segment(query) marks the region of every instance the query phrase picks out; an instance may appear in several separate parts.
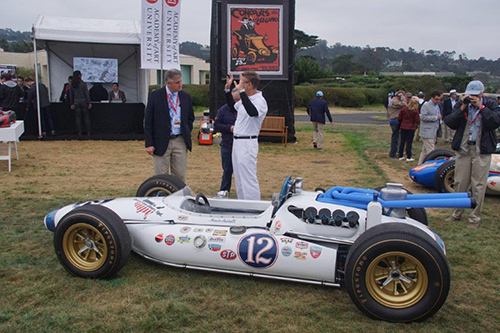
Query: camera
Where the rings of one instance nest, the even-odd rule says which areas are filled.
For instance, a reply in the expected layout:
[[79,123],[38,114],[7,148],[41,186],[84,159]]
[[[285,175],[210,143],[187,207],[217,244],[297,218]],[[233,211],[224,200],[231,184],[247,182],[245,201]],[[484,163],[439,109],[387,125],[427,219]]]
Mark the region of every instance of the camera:
[[464,104],[470,104],[471,100],[470,97],[466,97],[463,101]]

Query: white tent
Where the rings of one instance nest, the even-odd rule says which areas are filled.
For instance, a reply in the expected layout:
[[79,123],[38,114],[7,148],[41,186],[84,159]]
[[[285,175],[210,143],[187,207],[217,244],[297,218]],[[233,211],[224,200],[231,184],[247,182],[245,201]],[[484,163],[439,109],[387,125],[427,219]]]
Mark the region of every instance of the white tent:
[[[67,77],[73,73],[73,57],[106,58],[118,59],[118,80],[121,88],[126,94],[128,102],[141,102],[146,103],[147,99],[149,76],[149,70],[140,70],[140,21],[135,21],[87,19],[39,16],[33,27],[34,43],[41,40],[45,42],[45,47],[47,51],[50,92],[50,101],[58,100],[64,83],[67,82]],[[111,84],[105,84],[106,90],[111,91]]]

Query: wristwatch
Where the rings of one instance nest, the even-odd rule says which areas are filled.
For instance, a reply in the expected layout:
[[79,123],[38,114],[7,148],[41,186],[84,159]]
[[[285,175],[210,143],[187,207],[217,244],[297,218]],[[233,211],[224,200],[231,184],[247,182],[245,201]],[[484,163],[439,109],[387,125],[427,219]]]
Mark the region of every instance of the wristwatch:
[[239,93],[245,93],[245,89],[241,89],[240,88]]

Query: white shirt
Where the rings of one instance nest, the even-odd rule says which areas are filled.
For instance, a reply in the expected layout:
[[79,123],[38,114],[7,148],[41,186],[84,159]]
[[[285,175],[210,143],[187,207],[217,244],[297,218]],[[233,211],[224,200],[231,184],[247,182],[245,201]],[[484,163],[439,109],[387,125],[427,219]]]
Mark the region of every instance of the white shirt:
[[241,100],[237,102],[234,106],[237,112],[236,121],[234,127],[234,136],[258,136],[261,128],[262,123],[268,111],[268,106],[266,101],[262,95],[262,92],[258,91],[257,93],[248,97],[257,110],[258,112],[258,117],[253,117],[249,116]]

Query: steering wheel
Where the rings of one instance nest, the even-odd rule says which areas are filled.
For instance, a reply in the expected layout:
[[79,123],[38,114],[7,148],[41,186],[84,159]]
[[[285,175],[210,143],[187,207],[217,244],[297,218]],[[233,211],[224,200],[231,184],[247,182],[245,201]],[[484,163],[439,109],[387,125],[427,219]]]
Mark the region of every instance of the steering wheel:
[[289,175],[286,177],[281,190],[279,194],[279,199],[280,207],[285,200],[288,194],[287,189],[289,182],[291,185],[291,176]]
[[[196,204],[201,205],[199,206],[203,205],[210,206],[209,202],[206,196],[200,193],[196,196],[195,200]],[[200,203],[199,199],[202,199],[203,201],[203,203]]]

